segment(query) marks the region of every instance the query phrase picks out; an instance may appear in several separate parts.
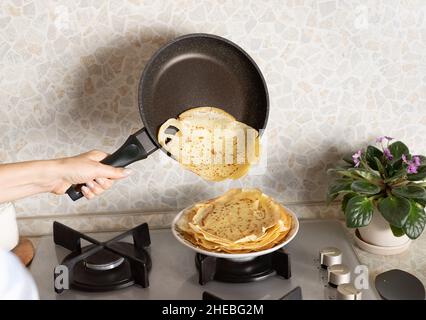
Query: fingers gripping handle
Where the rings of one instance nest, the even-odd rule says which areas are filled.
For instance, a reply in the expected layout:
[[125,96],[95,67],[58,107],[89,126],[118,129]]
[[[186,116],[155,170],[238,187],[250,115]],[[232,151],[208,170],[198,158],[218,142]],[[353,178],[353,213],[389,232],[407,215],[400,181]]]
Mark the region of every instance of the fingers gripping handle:
[[[130,164],[134,162],[145,158],[157,149],[157,146],[154,144],[144,128],[134,134],[130,136],[122,146],[116,151],[112,154],[108,156],[100,162],[104,164],[110,165],[116,167],[125,167]],[[73,201],[75,201],[83,197],[83,193],[81,191],[81,187],[85,184],[80,184],[76,185],[72,185],[66,192]]]
[[78,184],[80,185],[73,185],[68,188],[66,192],[73,201],[75,201],[83,197],[83,194],[81,190],[82,184]]
[[[116,167],[124,167],[133,162],[142,159],[146,158],[146,153],[145,155],[143,148],[142,150],[134,143],[128,141],[133,137],[131,135],[124,144],[117,151],[103,159],[101,163],[109,165]],[[84,196],[81,189],[85,184],[79,184],[75,185],[72,185],[66,192],[73,201],[76,201]]]

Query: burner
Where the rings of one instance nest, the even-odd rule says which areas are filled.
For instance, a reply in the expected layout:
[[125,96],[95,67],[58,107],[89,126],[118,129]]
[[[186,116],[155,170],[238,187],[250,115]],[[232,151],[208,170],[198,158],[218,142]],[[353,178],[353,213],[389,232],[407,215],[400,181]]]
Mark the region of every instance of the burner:
[[[88,291],[105,291],[124,288],[136,283],[144,287],[148,287],[148,272],[151,270],[152,264],[149,254],[144,248],[150,245],[149,229],[146,223],[139,226],[106,242],[100,242],[57,222],[54,222],[54,242],[72,251],[62,262],[70,271],[69,276],[70,288]],[[118,241],[129,235],[133,235],[133,243]],[[92,244],[81,248],[81,238],[93,243]],[[64,290],[55,287],[55,291],[59,293]]]
[[250,260],[239,261],[221,258],[212,257],[197,253],[195,259],[196,266],[199,273],[199,282],[202,286],[209,281],[214,280],[223,282],[240,283],[258,281],[277,274],[287,279],[291,277],[290,256],[281,249],[266,255],[259,256]]
[[[113,269],[119,266],[124,262],[124,258],[110,251],[106,250],[102,250],[88,257],[84,261],[84,265],[89,269],[102,271],[109,270]],[[88,249],[92,248],[95,245],[91,245],[82,249],[83,251],[87,248]]]

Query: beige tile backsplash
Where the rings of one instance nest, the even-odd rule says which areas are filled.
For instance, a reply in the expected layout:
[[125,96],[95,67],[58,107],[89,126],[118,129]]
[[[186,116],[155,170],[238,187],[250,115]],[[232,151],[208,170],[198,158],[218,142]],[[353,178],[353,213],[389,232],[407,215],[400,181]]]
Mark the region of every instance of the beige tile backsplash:
[[100,1],[2,0],[0,6],[0,162],[7,162],[68,156],[96,148],[112,153],[132,132],[142,127],[137,108],[137,88],[140,75],[147,60],[160,45],[179,35],[195,32],[207,32],[226,37],[243,47],[257,62],[266,79],[270,94],[270,118],[265,136],[267,169],[262,175],[253,173],[238,181],[215,183],[206,182],[181,168],[160,152],[132,166],[137,173],[96,200],[72,202],[65,196],[42,195],[15,202],[23,234],[49,233],[52,219],[62,219],[83,230],[94,230],[127,228],[140,221],[149,221],[156,226],[167,225],[176,211],[199,200],[219,194],[231,187],[256,186],[292,207],[301,217],[338,216],[338,205],[326,209],[323,203],[327,182],[326,170],[344,153],[359,148],[383,133],[403,140],[417,153],[425,153],[426,119],[426,4],[423,0],[389,1],[254,1],[144,1],[132,0]]

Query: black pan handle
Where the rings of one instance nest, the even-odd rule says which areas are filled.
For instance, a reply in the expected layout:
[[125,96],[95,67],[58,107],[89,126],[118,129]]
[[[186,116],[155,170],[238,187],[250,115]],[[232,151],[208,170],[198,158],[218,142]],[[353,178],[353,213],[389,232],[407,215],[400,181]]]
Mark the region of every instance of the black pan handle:
[[[129,136],[125,143],[116,151],[108,156],[100,162],[104,164],[110,165],[116,167],[125,167],[130,164],[136,161],[147,158],[148,154],[149,155],[158,149],[156,145],[149,136],[145,128],[143,128],[135,133]],[[83,197],[81,190],[81,187],[85,184],[79,184],[77,185],[72,185],[66,192],[73,201],[75,201]]]

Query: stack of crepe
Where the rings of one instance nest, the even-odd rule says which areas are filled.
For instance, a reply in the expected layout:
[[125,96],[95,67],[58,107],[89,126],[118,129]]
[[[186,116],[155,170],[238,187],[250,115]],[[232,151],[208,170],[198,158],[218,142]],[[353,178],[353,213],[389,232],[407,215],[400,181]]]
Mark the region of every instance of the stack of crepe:
[[257,189],[231,189],[220,197],[196,204],[185,211],[175,225],[178,232],[188,241],[200,248],[208,251],[232,253],[245,253],[261,251],[271,248],[280,243],[285,239],[292,226],[292,217],[281,205]]
[[175,159],[183,166],[208,181],[221,181],[227,179],[237,179],[245,175],[249,170],[251,165],[257,162],[259,157],[259,135],[258,131],[243,123],[238,121],[231,115],[221,109],[213,107],[196,107],[188,110],[179,115],[177,119],[172,118],[167,120],[158,130],[158,140],[161,146]]

